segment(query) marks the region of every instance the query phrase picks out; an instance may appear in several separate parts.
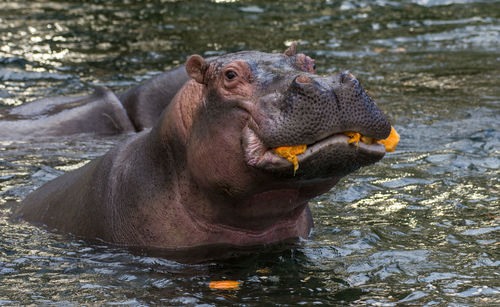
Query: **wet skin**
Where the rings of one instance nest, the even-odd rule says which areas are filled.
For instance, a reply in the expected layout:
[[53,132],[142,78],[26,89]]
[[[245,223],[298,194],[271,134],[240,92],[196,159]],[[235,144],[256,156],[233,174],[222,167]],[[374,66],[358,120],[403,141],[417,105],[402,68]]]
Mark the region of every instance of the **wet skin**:
[[71,96],[46,98],[33,101],[18,107],[0,110],[0,139],[14,139],[53,136],[62,136],[83,133],[90,133],[100,135],[110,135],[131,132],[138,132],[151,127],[157,122],[161,113],[179,90],[189,79],[186,73],[184,65],[165,72],[126,91],[116,95],[105,87],[97,87],[92,95],[84,96]]
[[[170,250],[221,244],[238,247],[274,243],[295,238],[306,238],[310,233],[312,221],[307,202],[312,198],[329,190],[344,175],[381,159],[385,154],[384,145],[348,144],[344,131],[355,131],[376,139],[384,139],[390,134],[390,123],[349,72],[324,77],[314,74],[314,61],[303,54],[296,54],[294,45],[283,54],[271,54],[252,51],[232,54],[206,60],[196,54],[186,61],[185,70],[190,78],[167,106],[152,129],[137,134],[99,158],[46,184],[28,196],[14,213],[18,217],[87,238],[97,238],[116,244]],[[307,151],[299,156],[300,169],[294,175],[292,163],[274,154],[272,148],[291,145],[308,144]],[[131,97],[133,91],[121,97]]]

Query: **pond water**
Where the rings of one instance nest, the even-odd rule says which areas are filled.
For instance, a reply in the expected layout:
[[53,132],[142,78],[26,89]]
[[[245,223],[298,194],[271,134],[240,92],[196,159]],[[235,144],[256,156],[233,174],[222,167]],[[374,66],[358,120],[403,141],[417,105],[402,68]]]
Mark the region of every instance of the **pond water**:
[[[500,305],[500,1],[449,0],[239,1],[103,1],[40,1],[0,0],[0,109],[42,97],[89,93],[95,85],[104,85],[118,92],[184,62],[193,53],[209,56],[249,49],[280,53],[294,40],[301,51],[316,59],[318,73],[333,73],[349,69],[389,115],[402,138],[397,151],[386,156],[381,162],[345,177],[334,189],[310,202],[316,226],[311,237],[290,248],[266,250],[229,260],[187,266],[165,259],[135,254],[128,250],[49,232],[26,223],[14,223],[7,218],[11,209],[33,189],[64,172],[78,167],[105,152],[128,136],[108,137],[79,136],[70,138],[23,141],[0,141],[0,305],[167,305],[171,306],[266,305],[450,305]],[[242,281],[239,291],[213,291],[207,286],[210,281],[223,279]]]

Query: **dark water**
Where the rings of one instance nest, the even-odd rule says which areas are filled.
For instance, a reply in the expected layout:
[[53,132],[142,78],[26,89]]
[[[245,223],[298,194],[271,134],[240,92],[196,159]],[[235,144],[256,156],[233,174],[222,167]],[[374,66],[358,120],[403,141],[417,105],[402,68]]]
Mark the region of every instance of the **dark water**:
[[[402,137],[398,150],[379,163],[348,176],[329,193],[310,201],[316,228],[311,238],[288,250],[269,250],[228,261],[197,265],[182,265],[165,259],[135,255],[126,250],[55,234],[25,223],[9,222],[7,201],[20,200],[39,185],[102,154],[126,136],[110,138],[82,136],[65,139],[0,142],[0,305],[156,305],[333,305],[412,305],[487,306],[500,305],[500,96],[500,1],[442,0],[372,1],[368,0],[322,1],[42,1],[0,0],[0,107],[21,104],[39,97],[87,93],[96,85],[106,85],[117,92],[185,61],[189,54],[215,55],[247,49],[281,52],[291,41],[299,41],[299,49],[316,59],[319,73],[331,73],[350,69],[391,118]],[[225,279],[242,281],[239,291],[211,291],[208,282]]]

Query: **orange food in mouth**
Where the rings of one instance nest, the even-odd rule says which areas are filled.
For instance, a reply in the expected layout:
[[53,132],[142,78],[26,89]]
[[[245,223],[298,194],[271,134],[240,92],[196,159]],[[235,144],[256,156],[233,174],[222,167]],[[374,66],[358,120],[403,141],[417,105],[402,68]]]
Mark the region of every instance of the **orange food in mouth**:
[[[349,144],[354,143],[357,147],[360,141],[368,145],[379,143],[385,145],[385,152],[391,152],[395,151],[397,144],[399,143],[400,137],[396,130],[391,125],[391,130],[390,134],[386,139],[380,140],[370,137],[364,136],[357,132],[344,132],[343,134],[351,138],[348,141]],[[284,158],[293,164],[294,168],[294,176],[299,167],[297,155],[304,153],[307,149],[307,145],[303,145],[289,146],[285,146],[277,147],[273,149],[276,154]]]
[[391,125],[391,130],[390,134],[387,138],[382,140],[378,140],[373,138],[364,136],[357,132],[344,132],[343,134],[349,137],[348,143],[355,143],[357,147],[360,141],[368,145],[376,143],[380,143],[384,145],[386,152],[394,152],[400,139],[400,137],[396,130]]
[[278,147],[273,149],[276,154],[284,158],[293,164],[294,168],[294,176],[299,167],[297,155],[300,154],[304,153],[306,151],[307,145],[297,145],[295,146],[286,146]]
[[376,140],[370,137],[368,137],[364,136],[357,132],[344,132],[343,134],[351,138],[352,139],[348,140],[348,143],[355,143],[356,145],[357,146],[359,142],[360,141],[368,145],[372,144],[376,142]]
[[385,146],[386,150],[386,152],[394,152],[396,148],[398,143],[399,143],[400,137],[396,130],[391,125],[391,131],[389,137],[383,140],[378,141],[383,144]]
[[241,283],[242,282],[234,281],[212,281],[211,283],[210,281],[209,287],[210,289],[219,290],[238,290]]

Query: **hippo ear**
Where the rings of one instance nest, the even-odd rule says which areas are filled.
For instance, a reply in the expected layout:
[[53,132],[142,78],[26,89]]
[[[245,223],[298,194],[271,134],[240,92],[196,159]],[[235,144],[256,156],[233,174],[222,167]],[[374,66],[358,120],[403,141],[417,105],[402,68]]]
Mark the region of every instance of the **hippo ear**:
[[286,50],[284,53],[285,55],[291,57],[289,56],[294,56],[296,53],[296,42],[292,42],[290,46]]
[[205,74],[209,66],[201,56],[197,55],[191,55],[186,62],[185,67],[187,74],[193,79],[199,83],[203,84],[207,83],[205,79]]

